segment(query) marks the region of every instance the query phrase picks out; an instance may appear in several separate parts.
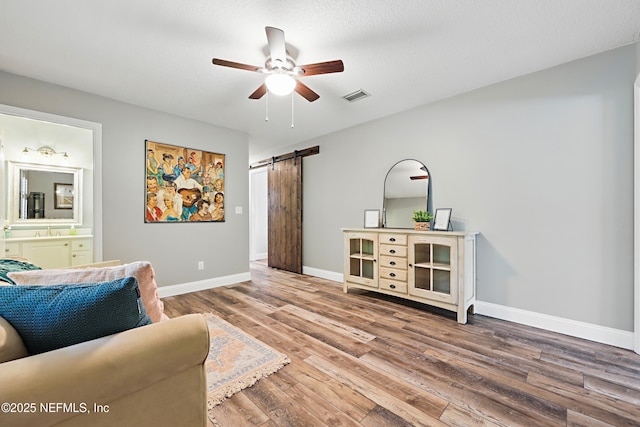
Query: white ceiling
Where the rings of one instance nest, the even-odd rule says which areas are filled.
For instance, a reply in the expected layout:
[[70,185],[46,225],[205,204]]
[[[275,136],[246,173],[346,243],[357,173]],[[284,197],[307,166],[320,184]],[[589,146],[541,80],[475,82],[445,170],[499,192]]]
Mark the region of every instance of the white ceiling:
[[[640,0],[239,0],[195,0],[183,1],[159,0],[0,0],[0,69],[92,93],[246,132],[250,135],[250,156],[257,160],[262,154],[325,134],[528,73],[636,42],[640,31]],[[260,66],[264,66],[267,25],[282,28],[298,65],[340,59],[346,64],[344,73],[303,77],[303,81],[321,97],[311,104],[296,94],[294,98],[294,128],[291,128],[291,97],[269,96],[269,121],[265,123],[266,101],[247,98],[262,82],[262,74],[211,65],[213,57]],[[373,96],[350,104],[340,97],[361,88]]]

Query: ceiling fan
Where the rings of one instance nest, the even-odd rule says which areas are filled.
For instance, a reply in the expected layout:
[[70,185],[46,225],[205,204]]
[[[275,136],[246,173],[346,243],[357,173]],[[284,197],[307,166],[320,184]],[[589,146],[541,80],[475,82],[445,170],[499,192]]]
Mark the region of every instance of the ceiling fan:
[[212,60],[212,64],[267,74],[265,82],[248,97],[252,99],[259,99],[269,91],[277,95],[286,95],[295,91],[310,102],[317,100],[319,95],[298,79],[307,76],[340,72],[344,71],[344,66],[342,60],[336,60],[299,66],[295,64],[294,60],[287,54],[283,30],[268,26],[265,27],[270,55],[266,59],[264,67],[260,67],[216,58]]

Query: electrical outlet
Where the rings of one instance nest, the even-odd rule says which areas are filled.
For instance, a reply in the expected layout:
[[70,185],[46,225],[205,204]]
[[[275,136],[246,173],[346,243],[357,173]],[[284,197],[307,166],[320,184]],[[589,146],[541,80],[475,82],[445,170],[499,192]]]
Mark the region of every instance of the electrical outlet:
[[204,270],[204,261],[199,261],[198,264],[198,270]]

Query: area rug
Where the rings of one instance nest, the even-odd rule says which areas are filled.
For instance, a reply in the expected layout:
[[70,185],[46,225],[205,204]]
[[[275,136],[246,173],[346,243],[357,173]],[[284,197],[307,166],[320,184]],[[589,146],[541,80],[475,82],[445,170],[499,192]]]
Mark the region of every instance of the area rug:
[[242,331],[229,323],[210,313],[204,314],[208,324],[210,337],[210,345],[209,354],[205,363],[207,375],[208,401],[209,410],[237,392],[253,385],[259,380],[266,377],[275,372],[290,362],[288,357]]

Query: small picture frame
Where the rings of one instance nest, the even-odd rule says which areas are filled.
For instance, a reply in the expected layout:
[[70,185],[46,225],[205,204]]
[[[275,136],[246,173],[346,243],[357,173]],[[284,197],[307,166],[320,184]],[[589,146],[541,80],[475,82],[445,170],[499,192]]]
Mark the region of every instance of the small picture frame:
[[379,228],[380,220],[380,210],[376,210],[368,209],[364,211],[364,228]]
[[54,209],[73,209],[74,197],[74,193],[73,184],[54,183]]
[[452,208],[438,208],[435,212],[432,230],[437,231],[449,231]]

